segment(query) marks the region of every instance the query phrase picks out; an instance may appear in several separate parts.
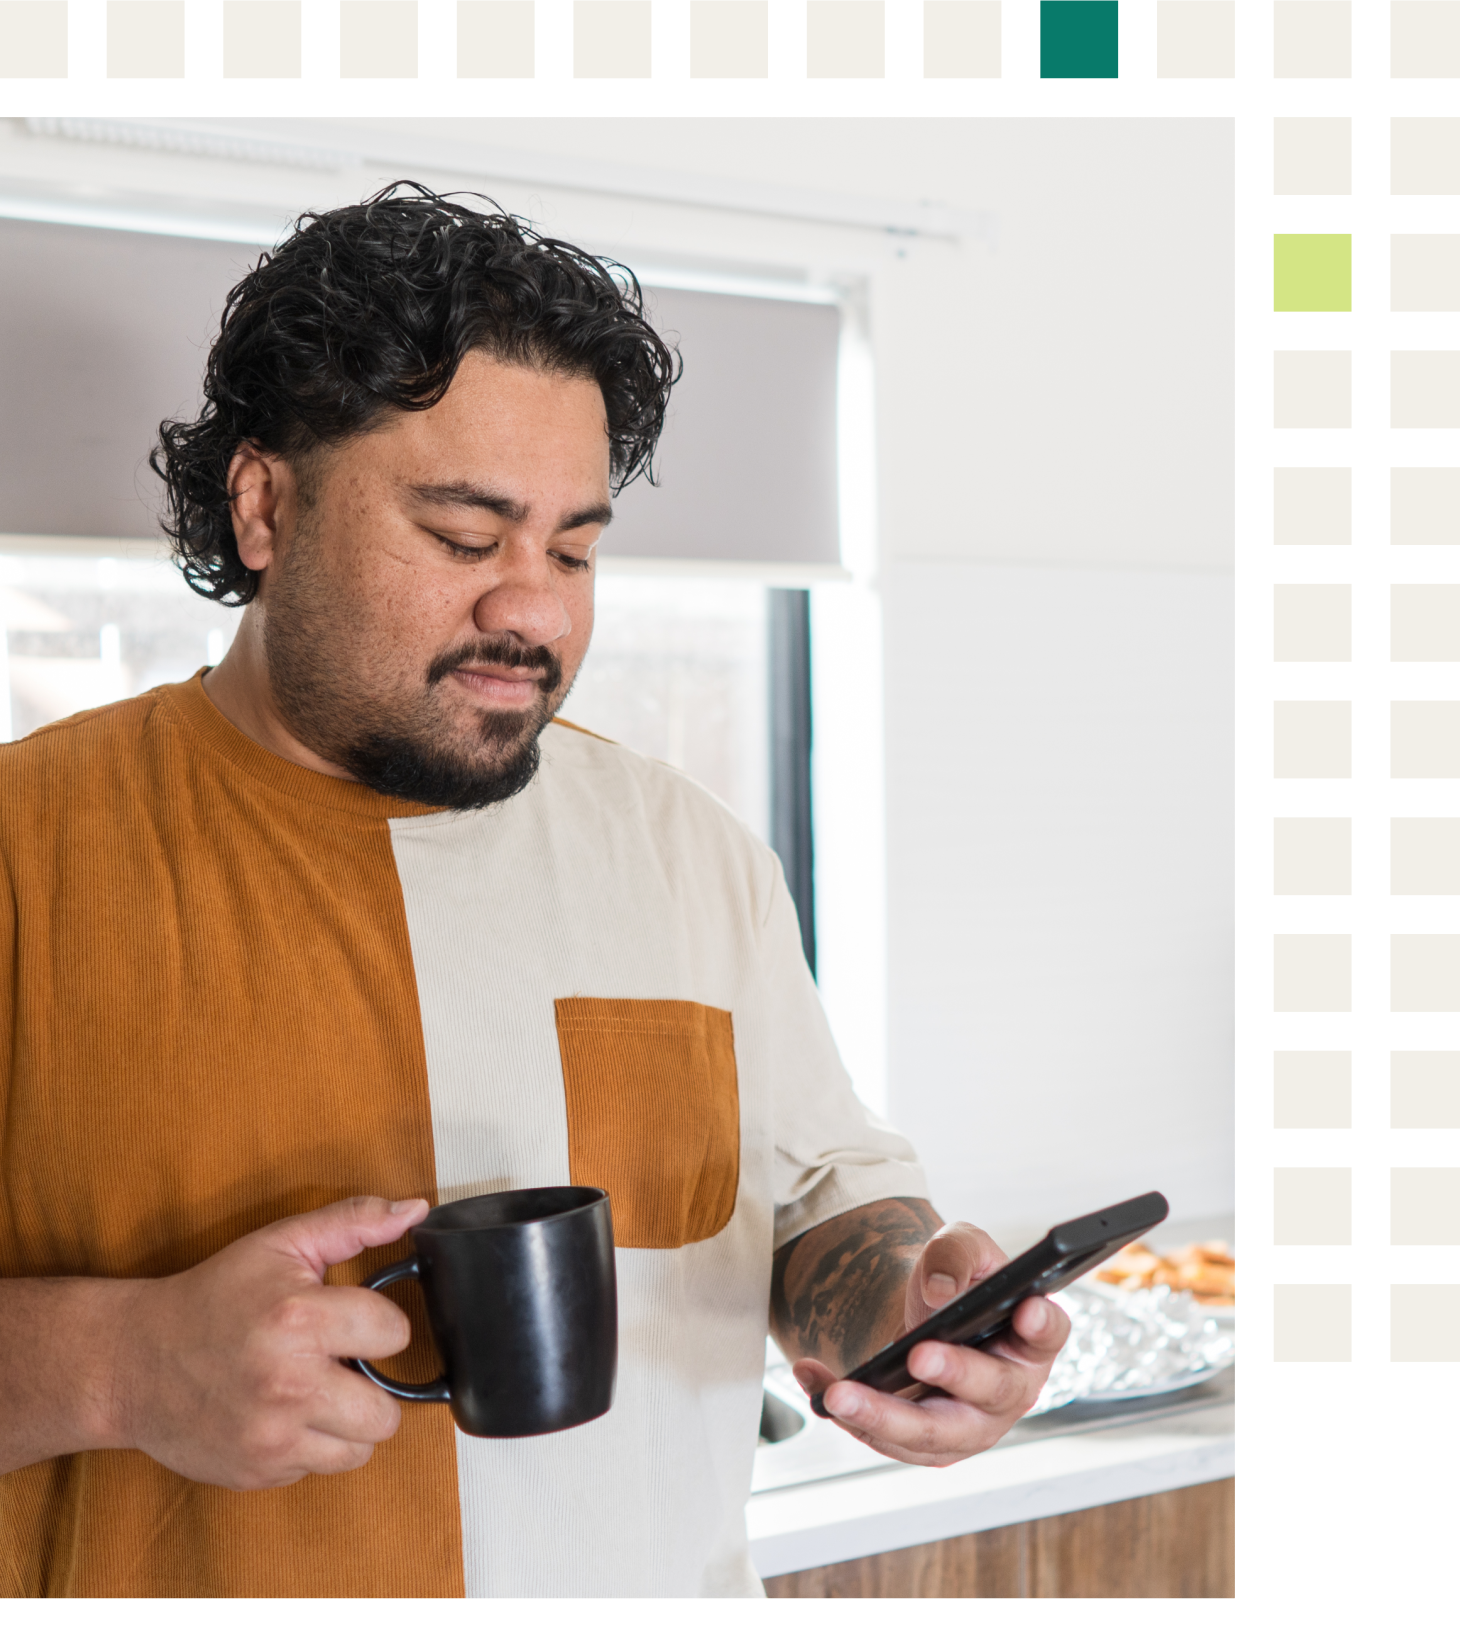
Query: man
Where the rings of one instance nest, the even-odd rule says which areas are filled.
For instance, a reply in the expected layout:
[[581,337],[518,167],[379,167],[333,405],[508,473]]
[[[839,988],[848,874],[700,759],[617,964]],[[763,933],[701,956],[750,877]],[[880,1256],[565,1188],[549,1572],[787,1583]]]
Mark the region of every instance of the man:
[[[595,548],[617,489],[650,464],[675,366],[628,289],[585,254],[405,184],[362,205],[311,217],[229,295],[197,423],[165,425],[157,454],[178,561],[197,591],[247,605],[229,655],[198,678],[50,726],[0,756],[0,1591],[117,1596],[758,1594],[744,1530],[766,1326],[845,1429],[895,1459],[943,1465],[988,1447],[1032,1404],[1069,1325],[1047,1300],[1027,1301],[995,1351],[920,1345],[911,1367],[947,1396],[916,1406],[836,1377],[1004,1259],[985,1234],[935,1215],[908,1145],[858,1104],[832,1047],[776,860],[719,804],[681,775],[555,719],[590,642]],[[402,1406],[341,1362],[401,1353],[411,1328],[393,1300],[357,1287],[437,1200],[569,1180],[609,1189],[618,1251],[621,1356],[615,1407],[586,1427],[514,1443],[459,1436],[442,1406]],[[429,1377],[430,1346],[420,1325],[397,1377]]]

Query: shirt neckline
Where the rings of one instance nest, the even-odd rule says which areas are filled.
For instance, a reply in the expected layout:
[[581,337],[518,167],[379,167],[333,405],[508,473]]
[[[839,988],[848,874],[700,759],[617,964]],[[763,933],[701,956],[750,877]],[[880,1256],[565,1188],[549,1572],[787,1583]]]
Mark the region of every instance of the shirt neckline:
[[311,770],[272,753],[234,726],[211,701],[201,681],[209,668],[203,668],[184,683],[167,686],[160,692],[169,708],[208,749],[251,778],[293,800],[366,819],[381,820],[443,813],[441,806],[430,806],[384,795],[361,784]]

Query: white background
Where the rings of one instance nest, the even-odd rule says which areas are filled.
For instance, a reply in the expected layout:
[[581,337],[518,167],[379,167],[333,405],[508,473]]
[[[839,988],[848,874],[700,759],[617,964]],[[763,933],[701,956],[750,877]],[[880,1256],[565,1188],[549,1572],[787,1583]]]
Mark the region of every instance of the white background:
[[1237,0],[1157,0],[1157,80],[1231,80],[1237,75]]
[[1389,1168],[1389,1247],[1460,1247],[1460,1168]]
[[1389,238],[1389,313],[1460,313],[1460,233],[1390,233]]
[[1389,816],[1389,894],[1460,894],[1460,819],[1450,816]]
[[1273,939],[1273,1013],[1278,1014],[1348,1014],[1353,1008],[1353,934],[1274,934]]
[[1453,0],[1389,0],[1389,80],[1460,80],[1460,10]]
[[922,76],[926,80],[998,80],[1004,73],[1004,0],[922,0]]
[[1345,115],[1273,115],[1273,194],[1353,194],[1353,117]]
[[1389,706],[1389,780],[1394,781],[1457,781],[1460,777],[1460,701],[1390,701]]
[[1273,1127],[1352,1127],[1353,1089],[1353,1049],[1273,1049]]
[[[1353,76],[1353,10],[1349,0],[1273,0],[1273,80],[1348,80]],[[1247,25],[1259,29],[1261,12],[1256,14]]]
[[883,80],[884,71],[884,0],[805,0],[805,77],[810,80]]
[[1353,348],[1273,348],[1273,427],[1353,427]]
[[1390,348],[1389,353],[1389,427],[1460,427],[1460,352],[1452,348]]
[[689,76],[693,80],[762,80],[769,76],[769,45],[766,0],[689,0]]
[[1273,780],[1278,781],[1345,781],[1352,778],[1353,701],[1274,701],[1273,706]]
[[1460,581],[1390,581],[1389,586],[1389,661],[1460,661]]
[[1280,1282],[1273,1290],[1273,1361],[1278,1362],[1353,1362],[1353,1288],[1347,1283],[1304,1283]]
[[107,0],[107,80],[181,80],[187,71],[187,42],[184,31],[187,8],[184,0]]
[[1353,1168],[1273,1168],[1273,1247],[1349,1247],[1353,1240]]
[[1346,816],[1273,816],[1273,894],[1353,894],[1353,820]]
[[460,80],[531,80],[536,68],[536,0],[456,0],[456,76]]
[[[1452,115],[1413,115],[1409,112],[1389,116],[1389,193],[1394,194],[1460,194],[1460,119]],[[1450,0],[1452,15],[1460,15]]]
[[303,0],[223,0],[223,80],[295,80],[303,78]]
[[1353,661],[1353,584],[1348,581],[1274,581],[1273,586],[1273,661]]
[[573,0],[573,77],[577,80],[649,80],[655,73],[655,0]]
[[340,80],[413,80],[417,75],[417,39],[415,35],[415,0],[340,0]]
[[1353,542],[1353,468],[1273,468],[1273,546],[1350,546]]
[[1389,1054],[1389,1127],[1460,1127],[1460,1049],[1390,1049]]

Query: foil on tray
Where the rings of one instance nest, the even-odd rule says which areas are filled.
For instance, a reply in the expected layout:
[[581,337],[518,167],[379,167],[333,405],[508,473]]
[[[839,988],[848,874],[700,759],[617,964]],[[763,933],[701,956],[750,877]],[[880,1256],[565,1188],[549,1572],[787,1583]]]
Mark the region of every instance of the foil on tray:
[[1148,1289],[1124,1290],[1105,1284],[1076,1282],[1050,1298],[1071,1316],[1070,1339],[1054,1363],[1041,1395],[1025,1417],[1033,1417],[1083,1397],[1157,1392],[1196,1373],[1224,1364],[1233,1358],[1236,1340],[1188,1293],[1159,1285]]

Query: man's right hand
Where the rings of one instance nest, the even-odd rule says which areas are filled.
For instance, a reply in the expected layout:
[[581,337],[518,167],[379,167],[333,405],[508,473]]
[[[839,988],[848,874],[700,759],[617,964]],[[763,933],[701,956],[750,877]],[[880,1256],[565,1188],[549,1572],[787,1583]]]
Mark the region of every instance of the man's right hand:
[[[341,1358],[386,1358],[405,1348],[411,1332],[405,1313],[382,1295],[357,1286],[324,1286],[324,1271],[364,1250],[393,1242],[424,1217],[429,1205],[420,1199],[391,1204],[380,1198],[357,1198],[275,1223],[232,1243],[210,1259],[174,1276],[146,1281],[106,1282],[0,1283],[0,1289],[18,1290],[20,1318],[35,1314],[42,1337],[15,1343],[44,1359],[84,1317],[94,1333],[73,1345],[102,1355],[84,1391],[91,1410],[71,1441],[53,1434],[19,1444],[19,1462],[86,1448],[137,1448],[184,1477],[237,1490],[285,1486],[311,1473],[332,1474],[359,1468],[398,1427],[401,1409],[394,1398],[342,1363]],[[53,1327],[34,1311],[50,1289],[55,1302]],[[67,1291],[74,1288],[76,1305],[67,1309]]]

